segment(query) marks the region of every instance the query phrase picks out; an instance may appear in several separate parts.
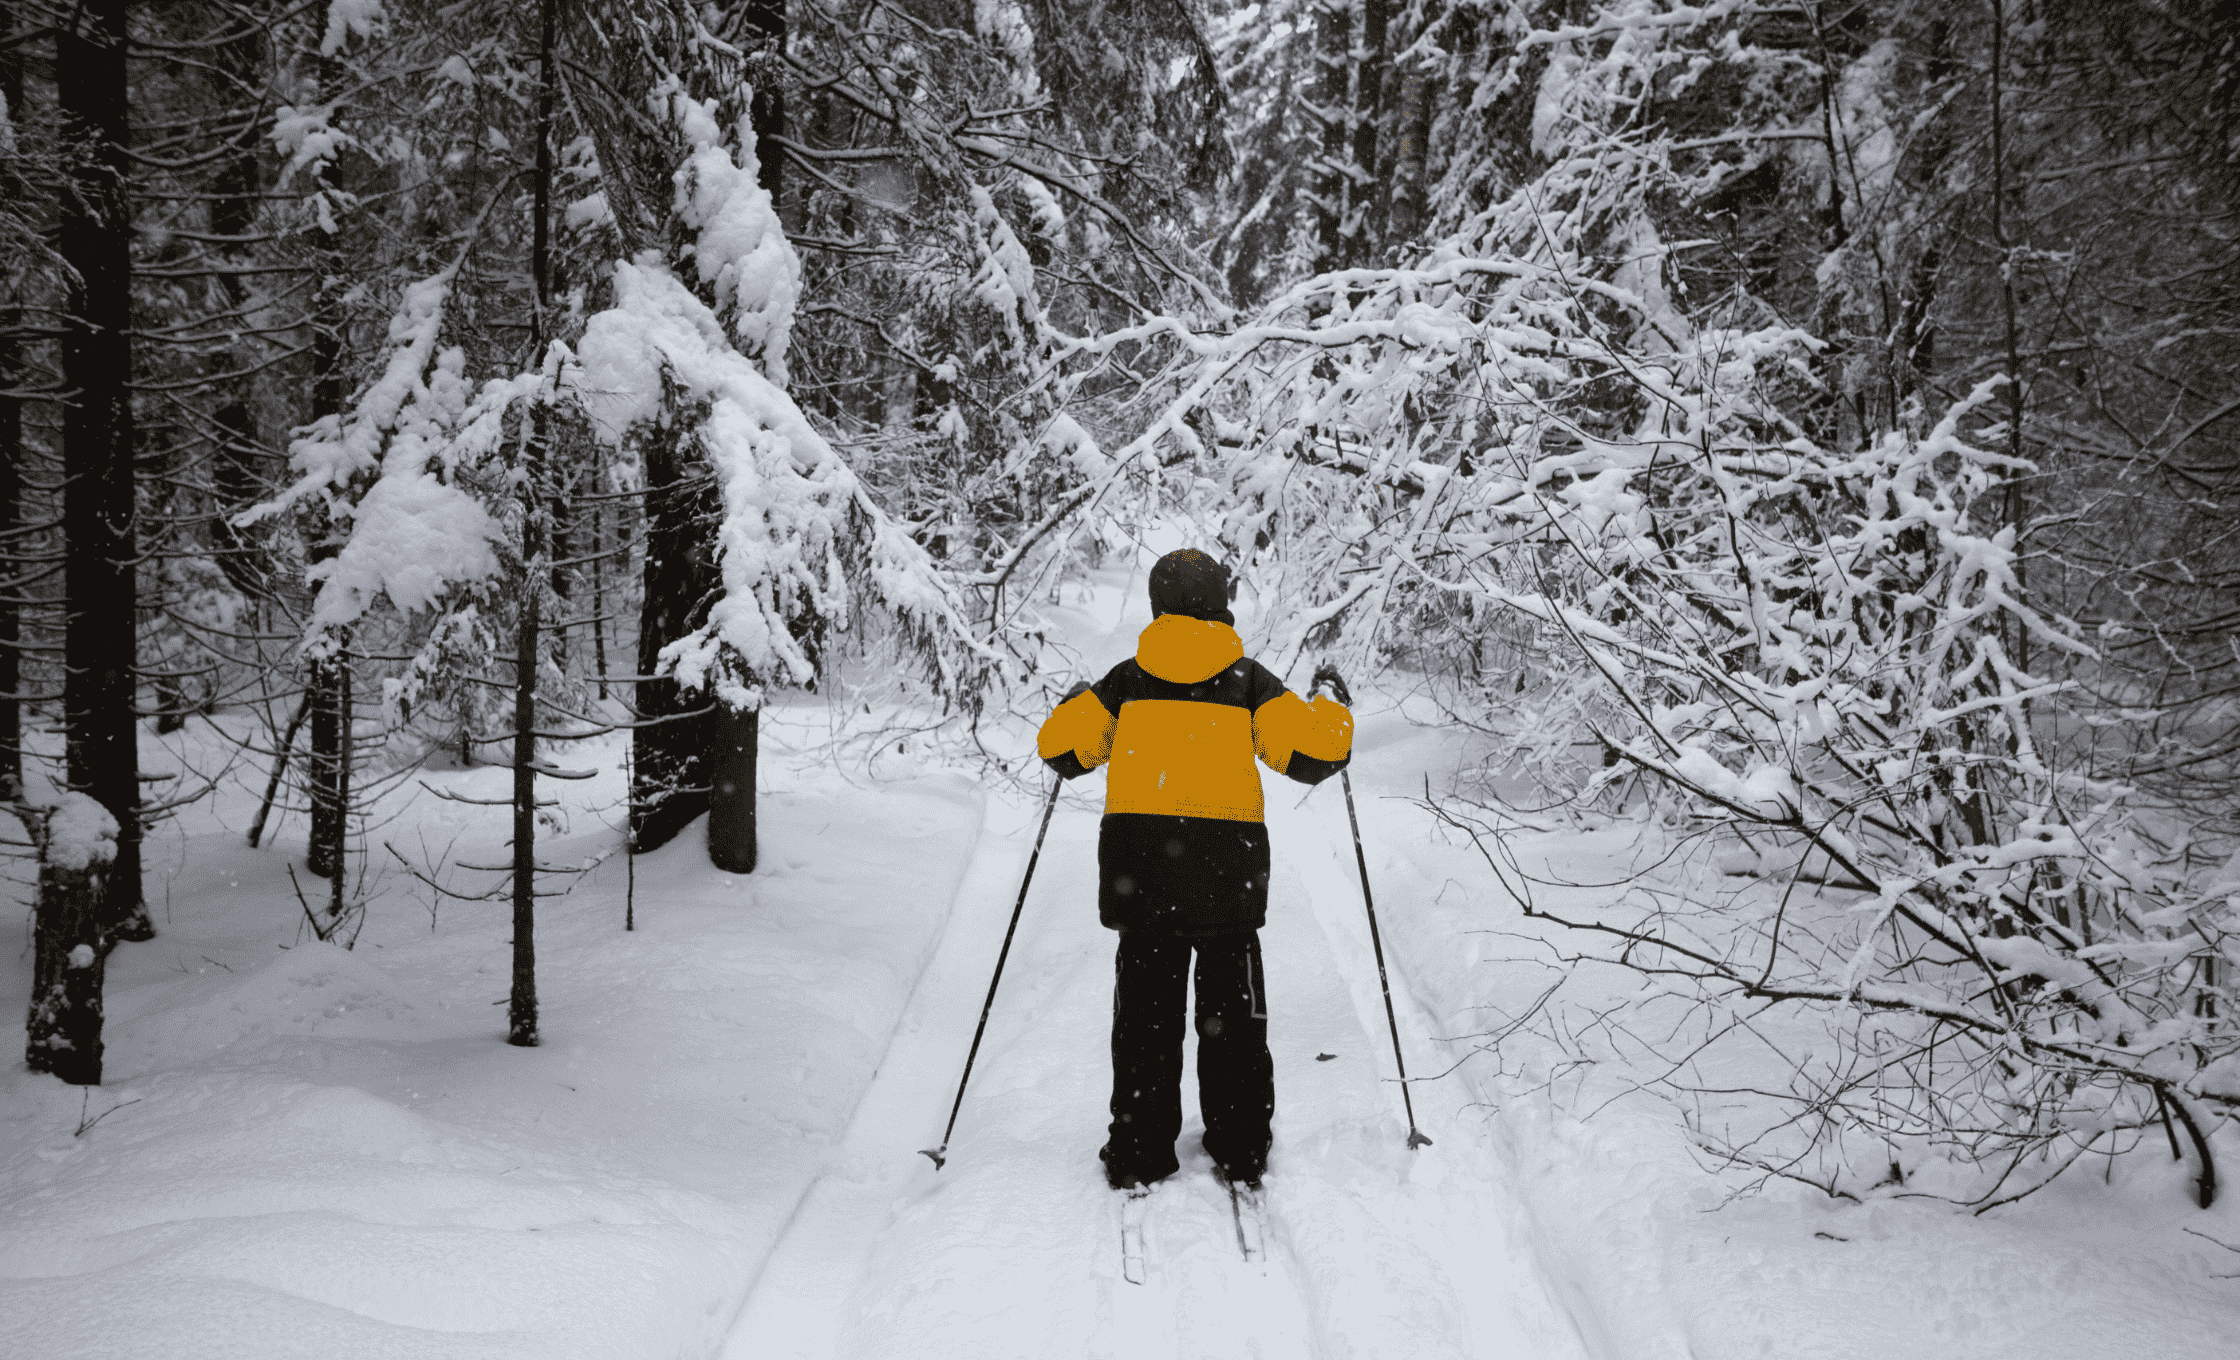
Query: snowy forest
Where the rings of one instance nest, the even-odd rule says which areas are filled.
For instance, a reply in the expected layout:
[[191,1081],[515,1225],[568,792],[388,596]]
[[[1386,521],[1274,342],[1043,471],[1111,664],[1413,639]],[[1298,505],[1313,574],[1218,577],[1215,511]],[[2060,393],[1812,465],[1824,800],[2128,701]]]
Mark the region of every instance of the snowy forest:
[[[2219,1355],[2240,1329],[2240,542],[2221,496],[2240,496],[2240,6],[2222,0],[0,0],[0,805],[0,879],[23,924],[0,998],[25,1018],[24,1063],[0,1073],[0,1321],[11,1355],[1523,1357]],[[1304,696],[1334,670],[1356,726],[1345,780],[1268,788],[1267,1022],[1278,1096],[1264,1201],[1197,1177],[1122,1204],[1099,1176],[1113,936],[1094,920],[1102,778],[1053,785],[1034,738],[1055,705],[1135,652],[1151,562],[1185,546],[1224,562],[1243,651]]]

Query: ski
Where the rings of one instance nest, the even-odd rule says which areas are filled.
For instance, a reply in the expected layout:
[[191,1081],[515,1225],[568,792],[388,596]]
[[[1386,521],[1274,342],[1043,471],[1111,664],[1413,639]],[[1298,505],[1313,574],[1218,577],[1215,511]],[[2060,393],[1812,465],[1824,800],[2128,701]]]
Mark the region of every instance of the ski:
[[1123,1277],[1131,1284],[1142,1285],[1146,1283],[1147,1265],[1144,1232],[1151,1187],[1139,1187],[1123,1193],[1121,1235]]
[[1259,1183],[1228,1180],[1226,1184],[1229,1192],[1237,1241],[1243,1260],[1248,1263],[1265,1263],[1265,1245],[1263,1188]]

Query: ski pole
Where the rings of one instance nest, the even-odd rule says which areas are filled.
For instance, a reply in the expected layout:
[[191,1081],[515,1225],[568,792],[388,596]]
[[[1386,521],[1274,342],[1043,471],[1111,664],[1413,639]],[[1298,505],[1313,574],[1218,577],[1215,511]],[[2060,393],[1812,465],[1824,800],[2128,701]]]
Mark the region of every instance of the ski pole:
[[[1391,1034],[1409,1129],[1408,1149],[1431,1145],[1433,1140],[1419,1131],[1415,1123],[1404,1060],[1366,865],[1365,854],[1351,787],[1349,770],[1341,769],[1341,778],[1382,994]],[[1324,665],[1317,670],[1310,685],[1310,699],[1320,686],[1327,683],[1340,702],[1351,706],[1350,693],[1334,667]]]
[[950,1137],[953,1133],[971,1071],[988,1022],[1002,973],[1027,897],[1032,878],[1054,809],[1064,781],[1054,781],[1044,808],[1039,830],[1023,876],[1017,900],[1002,945],[942,1141],[938,1147],[920,1150],[939,1170],[944,1166]]

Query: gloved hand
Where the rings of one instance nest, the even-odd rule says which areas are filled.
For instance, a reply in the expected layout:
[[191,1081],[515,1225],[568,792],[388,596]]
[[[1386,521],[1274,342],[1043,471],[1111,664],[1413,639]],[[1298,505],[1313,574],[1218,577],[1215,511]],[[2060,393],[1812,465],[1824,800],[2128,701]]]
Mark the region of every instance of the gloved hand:
[[1075,682],[1066,692],[1061,702],[1069,701],[1084,693],[1089,692],[1092,687],[1089,681],[1081,680]]
[[1351,707],[1352,701],[1347,687],[1334,666],[1324,662],[1315,672],[1310,687],[1310,697],[1315,690],[1326,685],[1341,704]]

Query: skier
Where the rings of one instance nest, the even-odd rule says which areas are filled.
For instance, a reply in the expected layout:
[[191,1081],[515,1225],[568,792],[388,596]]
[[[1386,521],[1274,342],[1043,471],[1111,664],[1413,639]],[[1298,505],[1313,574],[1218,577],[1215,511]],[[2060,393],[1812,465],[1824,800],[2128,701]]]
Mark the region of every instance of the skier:
[[1110,762],[1099,845],[1099,919],[1118,934],[1111,1048],[1113,1079],[1108,1140],[1098,1155],[1114,1189],[1135,1189],[1176,1171],[1185,979],[1194,952],[1199,1093],[1206,1150],[1224,1179],[1256,1187],[1267,1162],[1274,1097],[1259,930],[1264,923],[1270,858],[1255,754],[1272,769],[1310,786],[1340,771],[1351,757],[1352,715],[1333,698],[1304,701],[1244,652],[1229,606],[1229,571],[1203,552],[1185,549],[1162,556],[1149,575],[1153,622],[1140,635],[1137,653],[1093,685],[1078,684],[1040,729],[1039,754],[1062,778],[1074,779]]

